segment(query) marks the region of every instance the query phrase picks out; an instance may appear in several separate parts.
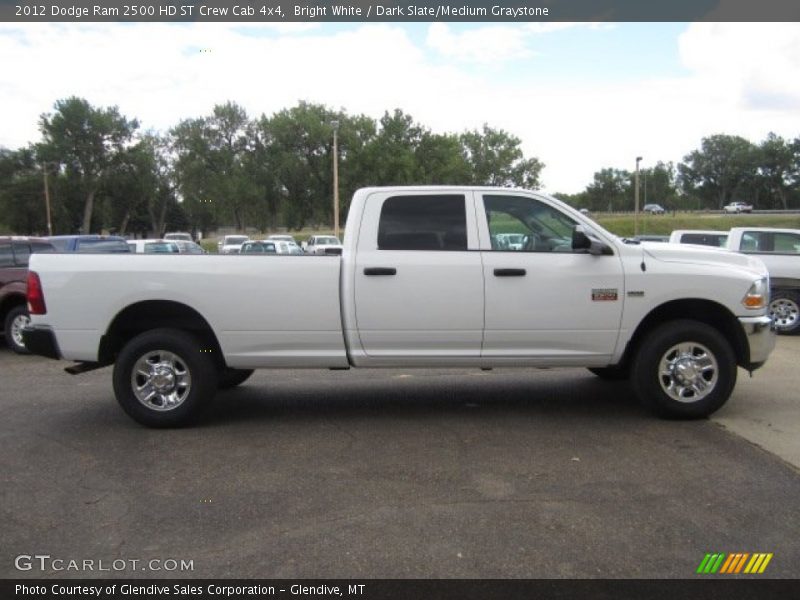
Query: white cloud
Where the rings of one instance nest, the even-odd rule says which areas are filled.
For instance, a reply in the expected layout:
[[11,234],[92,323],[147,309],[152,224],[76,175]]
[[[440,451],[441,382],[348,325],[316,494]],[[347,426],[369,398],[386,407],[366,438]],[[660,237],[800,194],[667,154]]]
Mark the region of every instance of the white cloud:
[[434,23],[428,28],[427,45],[445,57],[461,61],[488,64],[529,57],[533,54],[527,46],[529,36],[524,28],[509,26],[490,26],[467,30],[460,33],[454,33],[446,23]]
[[[800,26],[796,23],[696,23],[691,25],[679,40],[680,55],[685,65],[693,71],[696,79],[711,91],[715,89],[727,95],[726,103],[734,101],[746,109],[792,108],[792,99],[794,111],[800,109]],[[772,100],[778,98],[782,100],[776,105]]]
[[[532,35],[528,26],[487,27],[457,32],[454,26],[433,23],[425,41],[416,42],[405,25],[369,24],[333,29],[327,27],[268,29],[220,24],[171,25],[167,24],[0,25],[0,89],[4,109],[0,116],[0,146],[17,147],[39,139],[37,124],[40,113],[52,111],[53,101],[75,94],[98,106],[118,105],[125,116],[139,118],[143,127],[165,130],[184,118],[208,114],[215,103],[233,100],[245,107],[251,116],[273,112],[306,100],[375,117],[398,106],[438,132],[479,128],[484,121],[521,137],[526,154],[538,157],[547,164],[543,177],[550,191],[578,192],[590,182],[594,172],[605,166],[633,169],[635,157],[642,154],[645,166],[659,160],[678,160],[699,145],[701,137],[720,132],[738,134],[759,142],[770,130],[791,138],[800,135],[797,98],[800,82],[800,24],[692,24],[675,43],[688,74],[669,77],[656,73],[638,80],[616,79],[613,67],[602,84],[580,81],[551,83],[534,68],[538,60],[525,45]],[[481,55],[481,44],[507,36],[493,60],[517,60],[523,68],[511,81],[495,77],[492,69],[474,68],[470,61]],[[459,55],[454,40],[466,46]],[[463,37],[472,30],[477,37]]]

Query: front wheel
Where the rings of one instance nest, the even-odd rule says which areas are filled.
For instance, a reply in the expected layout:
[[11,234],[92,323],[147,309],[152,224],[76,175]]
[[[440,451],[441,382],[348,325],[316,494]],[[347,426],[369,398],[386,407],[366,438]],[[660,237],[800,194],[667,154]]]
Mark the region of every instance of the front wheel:
[[10,349],[19,354],[29,354],[22,337],[22,329],[29,324],[30,318],[27,310],[24,305],[20,305],[13,308],[7,313],[4,325],[4,330],[6,342]]
[[124,346],[114,366],[113,382],[116,398],[125,412],[140,424],[155,428],[186,426],[198,416],[203,408],[215,395],[217,388],[217,368],[210,355],[202,352],[203,344],[189,333],[174,329],[155,329],[136,336]]
[[661,325],[648,334],[641,343],[633,364],[631,382],[638,399],[649,409],[662,417],[688,419],[706,417],[720,408],[728,399],[736,383],[737,371],[735,355],[728,340],[717,330],[703,323],[690,320],[675,320]]
[[769,307],[769,314],[773,321],[778,332],[784,334],[795,335],[800,333],[800,295],[795,292],[787,290],[775,290],[772,295]]

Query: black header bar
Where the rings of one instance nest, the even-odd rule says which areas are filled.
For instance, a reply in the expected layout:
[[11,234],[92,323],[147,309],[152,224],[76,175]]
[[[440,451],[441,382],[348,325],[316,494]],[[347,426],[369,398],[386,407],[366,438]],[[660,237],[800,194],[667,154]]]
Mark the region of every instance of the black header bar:
[[104,1],[68,0],[0,0],[0,21],[11,22],[231,22],[237,23],[272,22],[514,22],[522,23],[547,22],[689,22],[694,21],[749,22],[800,21],[800,3],[795,0],[486,0],[260,0],[256,1],[242,0],[109,0]]

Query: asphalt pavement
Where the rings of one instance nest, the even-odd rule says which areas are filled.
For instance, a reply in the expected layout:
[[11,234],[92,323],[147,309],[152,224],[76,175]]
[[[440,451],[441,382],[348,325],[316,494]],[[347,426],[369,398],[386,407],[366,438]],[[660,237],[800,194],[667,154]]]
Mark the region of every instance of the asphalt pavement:
[[[190,429],[157,431],[142,428],[125,416],[112,397],[110,368],[74,377],[63,373],[64,363],[0,351],[0,522],[0,577],[108,577],[97,565],[113,566],[111,575],[142,577],[388,578],[693,577],[706,552],[773,552],[765,577],[796,577],[800,556],[800,422],[797,395],[800,338],[781,338],[772,359],[751,381],[743,370],[732,400],[713,419],[690,422],[658,420],[639,408],[625,383],[605,383],[583,369],[447,370],[260,371],[240,389],[223,393],[200,424]],[[52,560],[73,561],[94,561],[90,570],[55,570]],[[34,562],[28,571],[23,556],[50,555],[44,568]],[[170,569],[170,560],[191,562],[191,567]]]

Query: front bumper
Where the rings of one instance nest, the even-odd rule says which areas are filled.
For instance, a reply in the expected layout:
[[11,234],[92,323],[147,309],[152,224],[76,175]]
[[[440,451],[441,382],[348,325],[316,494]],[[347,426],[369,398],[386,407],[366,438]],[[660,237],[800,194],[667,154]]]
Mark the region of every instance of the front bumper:
[[61,354],[53,331],[49,327],[43,326],[29,326],[23,328],[22,335],[26,349],[32,353],[57,360],[61,358]]
[[751,371],[761,367],[765,363],[767,358],[774,348],[776,343],[776,334],[771,317],[765,315],[760,317],[740,317],[739,319],[745,334],[749,348],[749,362],[745,367]]

